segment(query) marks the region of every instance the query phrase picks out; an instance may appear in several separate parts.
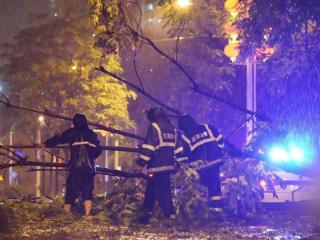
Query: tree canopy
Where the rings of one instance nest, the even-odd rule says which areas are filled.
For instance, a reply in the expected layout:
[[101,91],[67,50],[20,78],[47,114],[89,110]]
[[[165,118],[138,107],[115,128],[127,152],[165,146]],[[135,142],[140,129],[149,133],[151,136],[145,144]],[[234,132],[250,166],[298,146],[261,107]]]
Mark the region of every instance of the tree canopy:
[[132,127],[133,123],[129,116],[128,109],[128,99],[135,99],[136,94],[124,85],[94,70],[100,64],[119,74],[122,70],[119,55],[115,53],[104,55],[95,46],[95,29],[86,17],[77,17],[70,18],[57,18],[46,21],[39,25],[31,27],[22,31],[15,37],[14,41],[6,45],[2,54],[7,59],[7,63],[4,67],[10,96],[14,103],[45,109],[62,114],[71,115],[76,112],[82,112],[95,121],[103,123],[112,124],[117,127]]
[[253,1],[239,1],[239,3],[244,5],[245,11],[240,12],[235,24],[241,29],[240,33],[242,53],[247,56],[252,53],[252,49],[263,47],[273,47],[276,51],[268,60],[260,61],[258,67],[258,98],[259,96],[258,106],[268,113],[275,123],[277,125],[288,130],[306,131],[319,133],[320,129],[318,123],[320,114],[319,107],[320,67],[320,49],[319,45],[320,23],[320,2],[316,0],[305,1],[297,0],[276,0],[270,1],[257,0]]
[[[226,42],[223,25],[227,15],[220,1],[213,0],[207,1],[193,1],[190,8],[182,9],[177,6],[175,1],[165,1],[155,2],[153,11],[147,9],[137,1],[130,2],[119,0],[106,1],[96,0],[90,0],[92,17],[93,21],[97,26],[98,38],[97,44],[104,48],[106,52],[118,51],[125,48],[127,55],[127,62],[134,61],[135,69],[141,72],[139,77],[132,80],[134,75],[130,74],[131,81],[139,80],[138,84],[143,83],[145,90],[175,108],[187,113],[192,113],[201,121],[213,122],[218,125],[223,125],[229,130],[244,120],[245,114],[240,117],[236,115],[240,114],[233,108],[205,96],[203,92],[207,92],[207,96],[216,94],[222,99],[234,102],[240,106],[244,103],[238,91],[232,91],[238,86],[234,82],[236,71],[234,66],[230,65],[230,61],[223,53],[223,47]],[[220,121],[223,117],[227,115],[227,121]]]

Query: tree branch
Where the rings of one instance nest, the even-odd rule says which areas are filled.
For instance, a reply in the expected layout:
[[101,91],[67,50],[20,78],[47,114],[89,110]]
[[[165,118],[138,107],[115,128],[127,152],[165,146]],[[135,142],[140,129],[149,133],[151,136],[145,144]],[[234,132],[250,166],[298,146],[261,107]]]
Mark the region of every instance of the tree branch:
[[[53,163],[49,162],[29,161],[23,161],[23,162],[4,164],[0,164],[0,169],[3,169],[11,167],[20,166],[32,166],[47,167],[52,168],[50,167],[61,168],[65,168],[67,171],[69,166],[67,163]],[[97,166],[96,170],[99,174],[103,174],[105,175],[122,177],[129,178],[141,178],[146,179],[149,177],[145,174],[141,173],[134,173],[118,170],[106,168],[98,167]]]
[[[27,107],[12,104],[9,100],[5,99],[6,100],[0,99],[0,103],[1,103],[8,107],[27,111],[44,115],[55,118],[69,121],[73,121],[73,118],[55,113],[48,111],[47,109],[43,110],[39,110]],[[124,136],[141,140],[145,139],[144,138],[138,135],[131,133],[126,132],[116,129],[97,123],[92,122],[88,122],[88,125],[93,126],[99,129],[101,129],[107,131],[111,133],[118,134]]]
[[161,55],[163,56],[173,63],[187,78],[192,84],[192,85],[191,89],[197,93],[207,97],[210,98],[214,99],[219,102],[221,102],[249,115],[254,115],[262,121],[268,121],[268,118],[265,116],[256,112],[251,111],[245,108],[243,108],[237,105],[212,94],[204,91],[200,89],[196,82],[180,63],[165,53],[159,48],[156,45],[152,40],[145,36],[141,35],[132,28],[129,26],[127,27],[136,35],[140,38],[145,41],[156,51]]
[[[140,151],[139,148],[134,148],[118,146],[108,146],[100,145],[100,146],[103,150],[116,151],[130,152],[134,152],[138,153]],[[38,148],[38,145],[36,144],[31,144],[29,145],[3,145],[3,146],[8,148],[23,149],[27,149]],[[69,148],[69,146],[67,145],[59,145],[55,147],[52,148]],[[59,158],[61,157],[59,156],[58,156]],[[53,154],[52,152],[51,154]]]
[[127,81],[114,73],[110,72],[107,70],[102,66],[101,66],[98,68],[95,69],[98,70],[116,79],[125,84],[129,87],[133,89],[142,94],[154,102],[173,113],[180,115],[183,114],[178,110],[173,108],[160,101],[146,92],[141,88],[140,88],[133,84]]

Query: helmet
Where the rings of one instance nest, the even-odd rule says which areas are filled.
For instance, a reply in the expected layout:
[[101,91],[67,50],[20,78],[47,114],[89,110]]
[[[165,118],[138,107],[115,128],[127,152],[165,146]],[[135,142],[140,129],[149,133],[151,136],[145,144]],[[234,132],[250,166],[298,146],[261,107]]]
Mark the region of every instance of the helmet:
[[154,107],[150,108],[151,109],[145,111],[145,112],[147,115],[147,117],[150,122],[154,122],[160,118],[166,116],[162,108],[158,107]]
[[178,125],[179,129],[183,131],[187,131],[188,129],[193,128],[196,124],[197,126],[197,122],[190,116],[191,115],[185,114],[181,116],[180,116],[178,120]]

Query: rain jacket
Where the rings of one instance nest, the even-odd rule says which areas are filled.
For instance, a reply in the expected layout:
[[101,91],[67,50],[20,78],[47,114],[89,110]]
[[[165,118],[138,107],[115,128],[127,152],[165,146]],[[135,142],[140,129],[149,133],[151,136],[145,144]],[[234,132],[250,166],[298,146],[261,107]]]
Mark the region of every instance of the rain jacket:
[[185,133],[181,135],[181,137],[179,140],[179,146],[176,151],[177,157],[177,162],[189,162],[191,167],[196,170],[198,170],[213,166],[219,166],[223,164],[221,158],[223,154],[222,150],[224,147],[223,139],[222,135],[218,133],[216,129],[206,124],[202,125],[196,125]]
[[176,131],[170,122],[165,119],[159,119],[150,125],[146,136],[143,144],[140,150],[141,153],[139,157],[141,161],[142,161],[147,165],[147,169],[148,173],[167,172],[171,172],[175,170],[176,166],[174,153],[175,151],[177,139],[177,135]]
[[77,171],[91,173],[95,173],[95,159],[100,155],[102,151],[100,147],[100,142],[96,134],[90,129],[89,129],[86,117],[82,114],[75,114],[73,121],[74,127],[69,129],[60,134],[56,135],[49,139],[44,142],[46,147],[53,147],[59,144],[69,144],[70,150],[70,171]]

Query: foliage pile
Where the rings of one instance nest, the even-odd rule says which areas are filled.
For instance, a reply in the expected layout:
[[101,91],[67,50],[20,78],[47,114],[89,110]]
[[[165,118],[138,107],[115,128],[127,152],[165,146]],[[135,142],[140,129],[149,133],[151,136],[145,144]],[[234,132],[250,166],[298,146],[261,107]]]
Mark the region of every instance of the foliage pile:
[[99,218],[104,218],[109,220],[116,224],[123,224],[127,225],[131,223],[135,219],[137,215],[137,211],[140,207],[143,196],[143,181],[136,179],[117,179],[112,191],[105,197],[101,197],[96,203],[95,210]]
[[187,165],[182,165],[179,172],[175,174],[173,179],[174,187],[174,201],[176,208],[178,216],[178,222],[183,225],[188,225],[191,223],[197,225],[204,221],[209,217],[209,213],[207,207],[207,195],[206,188],[200,184],[199,180],[199,176],[197,172],[191,169]]
[[223,179],[224,179],[222,183],[223,187],[224,196],[226,200],[226,209],[232,214],[250,218],[257,214],[261,208],[260,203],[264,196],[264,191],[267,190],[273,192],[274,197],[277,197],[274,188],[274,180],[278,178],[267,169],[264,162],[252,158],[248,158],[243,160],[231,157],[226,160],[222,171]]
[[[227,157],[222,171],[223,177],[222,187],[225,204],[224,211],[231,216],[235,216],[247,218],[251,218],[257,215],[261,209],[260,202],[263,197],[264,190],[274,191],[273,185],[273,181],[276,177],[268,172],[262,162],[250,158],[240,162],[238,159]],[[190,225],[197,226],[205,223],[214,222],[215,215],[207,208],[207,189],[199,183],[199,174],[183,164],[177,174],[173,175],[173,187],[174,203],[178,217],[178,224],[183,226]],[[135,218],[138,214],[142,204],[144,183],[137,180],[129,179],[127,180],[120,180],[116,183],[112,192],[104,199],[97,204],[97,214],[111,220],[115,223],[124,223],[126,224],[133,223]],[[160,222],[163,218],[163,214],[157,204],[154,211],[155,218]],[[265,185],[261,185],[263,181]]]
[[31,199],[27,197],[26,198],[11,200],[2,200],[0,206],[0,234],[2,233],[11,232],[19,228],[20,224],[31,223],[35,221],[40,221],[46,218],[50,218],[54,217],[58,218],[63,216],[63,208],[62,199],[58,198],[50,200],[45,198],[35,199]]

